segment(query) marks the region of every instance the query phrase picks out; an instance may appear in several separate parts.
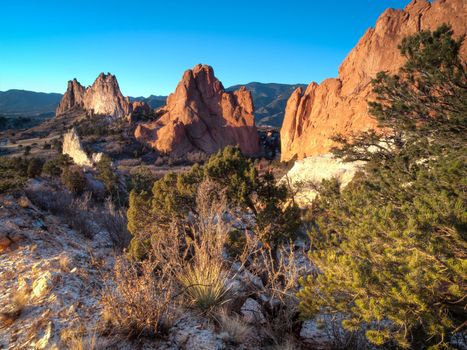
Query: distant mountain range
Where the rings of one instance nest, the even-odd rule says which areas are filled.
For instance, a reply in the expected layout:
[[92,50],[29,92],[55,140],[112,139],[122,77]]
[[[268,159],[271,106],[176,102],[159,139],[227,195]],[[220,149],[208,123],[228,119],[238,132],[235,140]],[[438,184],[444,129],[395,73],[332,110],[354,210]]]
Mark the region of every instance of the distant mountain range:
[[152,109],[156,109],[165,105],[166,103],[167,96],[150,95],[149,97],[129,97],[130,101],[143,101],[147,103]]
[[56,93],[46,93],[21,90],[9,90],[4,92],[0,92],[0,114],[11,114],[15,115],[20,114],[24,116],[32,116],[47,113],[54,112],[63,95]]
[[233,91],[244,85],[251,93],[255,108],[255,121],[258,126],[267,126],[280,127],[283,121],[286,104],[289,97],[294,90],[299,87],[305,88],[308,86],[304,84],[296,84],[292,85],[288,84],[266,83],[253,82],[243,85],[237,85],[227,88],[228,91]]
[[[225,90],[229,91],[233,91],[244,85],[251,92],[255,107],[255,118],[258,126],[266,126],[280,127],[284,117],[285,106],[290,95],[297,87],[307,87],[303,84],[288,85],[290,84],[264,83],[253,82],[248,84],[231,86]],[[23,90],[10,90],[3,92],[0,91],[0,114],[6,114],[26,116],[33,116],[54,113],[62,97],[62,94],[56,93],[46,93]],[[167,96],[150,95],[149,97],[129,97],[131,101],[139,100],[148,103],[151,108],[155,109],[165,105]]]

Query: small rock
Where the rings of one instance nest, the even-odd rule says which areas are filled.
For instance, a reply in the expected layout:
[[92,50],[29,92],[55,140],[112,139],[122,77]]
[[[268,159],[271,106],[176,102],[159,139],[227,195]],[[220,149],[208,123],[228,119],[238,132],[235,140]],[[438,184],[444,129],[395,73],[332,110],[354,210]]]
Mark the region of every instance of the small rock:
[[50,271],[46,271],[39,277],[33,282],[31,295],[35,298],[39,298],[43,297],[48,294],[53,287],[54,283],[54,279],[53,276]]
[[185,347],[186,349],[209,350],[220,350],[224,348],[222,340],[217,338],[214,333],[208,330],[199,330],[192,334],[189,338],[187,342]]
[[332,348],[333,343],[331,338],[328,333],[325,327],[320,327],[316,321],[312,320],[308,320],[303,323],[300,333],[300,336],[305,342],[313,344],[315,349],[321,350]]
[[53,329],[53,324],[50,320],[45,330],[44,334],[36,343],[35,349],[42,349],[51,348],[50,344],[49,343],[52,333]]
[[277,307],[280,307],[281,303],[281,301],[280,300],[276,298],[272,298],[269,296],[265,294],[260,294],[260,299],[263,304],[263,305],[268,304],[269,304],[269,307],[273,309]]
[[245,302],[241,308],[241,312],[245,321],[245,322],[253,324],[258,323],[262,324],[266,322],[266,320],[262,312],[261,306],[258,302],[251,298],[248,298]]
[[30,201],[27,197],[23,195],[18,199],[18,203],[21,208],[29,208],[31,206],[31,202]]
[[264,289],[264,285],[260,277],[254,275],[250,272],[246,270],[245,270],[241,276],[242,281],[247,284],[252,284],[252,285],[260,290],[262,290]]

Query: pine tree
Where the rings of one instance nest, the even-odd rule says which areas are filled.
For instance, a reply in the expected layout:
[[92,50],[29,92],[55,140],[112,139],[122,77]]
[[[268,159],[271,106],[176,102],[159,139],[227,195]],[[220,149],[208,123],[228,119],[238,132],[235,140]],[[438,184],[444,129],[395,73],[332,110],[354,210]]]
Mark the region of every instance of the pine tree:
[[370,161],[365,169],[341,194],[335,181],[326,181],[314,208],[315,228],[310,234],[312,245],[309,255],[321,272],[315,276],[309,276],[302,280],[301,311],[305,317],[324,312],[341,312],[346,318],[342,325],[349,330],[365,329],[367,338],[377,345],[392,343],[405,348],[447,348],[452,333],[462,329],[466,311],[467,227],[466,117],[467,113],[466,102],[467,84],[465,65],[458,56],[462,40],[454,40],[449,27],[443,26],[434,32],[425,31],[404,39],[400,47],[401,53],[407,57],[407,62],[397,75],[379,74],[373,83],[377,101],[370,103],[370,110],[378,121],[382,131],[361,134],[351,140],[340,139],[344,146],[335,153],[349,160],[364,159]]

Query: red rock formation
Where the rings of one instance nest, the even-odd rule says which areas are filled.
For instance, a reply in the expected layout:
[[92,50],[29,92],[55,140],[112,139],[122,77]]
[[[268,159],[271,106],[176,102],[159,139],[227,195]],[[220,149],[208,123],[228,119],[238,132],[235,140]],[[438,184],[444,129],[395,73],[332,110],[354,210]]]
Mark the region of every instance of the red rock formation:
[[[371,79],[380,71],[396,72],[405,62],[397,47],[405,36],[427,29],[433,30],[443,23],[447,23],[451,25],[457,37],[466,34],[466,11],[467,3],[463,0],[436,0],[432,3],[425,0],[414,0],[403,10],[388,9],[379,18],[375,27],[368,30],[349,54],[339,68],[339,77],[335,79],[328,79],[319,84],[311,83],[304,93],[298,88],[289,98],[281,131],[281,160],[286,161],[291,159],[295,156],[299,159],[309,156],[327,153],[333,144],[330,138],[338,133],[349,135],[376,127],[376,122],[368,113],[367,101],[372,98]],[[467,58],[467,45],[464,43],[461,53],[462,57]]]
[[127,116],[130,112],[130,104],[127,98],[122,95],[115,75],[101,73],[91,86],[86,89],[74,79],[68,82],[68,88],[61,101],[56,111],[57,116],[65,113],[75,108],[80,108],[92,114],[109,116],[117,118],[121,118]]
[[75,108],[83,108],[83,101],[85,92],[85,88],[75,79],[69,81],[66,93],[63,96],[58,106],[56,111],[56,115],[60,115],[66,112]]
[[253,104],[250,92],[243,88],[231,93],[225,91],[223,85],[214,75],[213,69],[206,65],[197,65],[191,70],[186,71],[176,89],[167,99],[167,105],[157,111],[162,115],[157,121],[141,124],[135,129],[135,137],[142,142],[148,144],[160,152],[173,154],[179,156],[194,150],[200,150],[210,154],[228,145],[238,145],[244,154],[251,155],[257,154],[260,150],[258,137],[253,114]]
[[149,105],[144,101],[134,101],[130,103],[130,112],[133,113],[140,115],[146,115],[150,113],[151,111],[151,109]]
[[118,118],[121,118],[129,114],[129,100],[122,95],[116,78],[114,75],[101,73],[95,81],[92,86],[87,88],[84,98],[84,108],[94,114],[101,115],[106,115]]

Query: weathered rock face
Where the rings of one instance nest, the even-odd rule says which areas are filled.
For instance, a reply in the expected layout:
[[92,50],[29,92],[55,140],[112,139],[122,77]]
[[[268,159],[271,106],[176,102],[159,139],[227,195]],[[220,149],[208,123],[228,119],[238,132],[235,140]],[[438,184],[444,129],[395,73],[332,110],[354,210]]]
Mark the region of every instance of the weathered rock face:
[[92,114],[110,116],[116,118],[121,118],[127,116],[130,112],[130,105],[129,100],[122,95],[115,75],[101,73],[90,87],[84,88],[76,79],[69,81],[67,91],[64,95],[56,111],[57,116],[65,113],[75,108],[80,108]]
[[125,116],[129,113],[129,100],[122,95],[116,78],[114,75],[101,73],[92,85],[86,91],[84,98],[84,106],[86,110],[91,111],[95,114],[100,115],[107,115],[118,118],[121,118]]
[[129,110],[128,121],[131,122],[135,122],[142,117],[147,116],[151,114],[151,107],[144,101],[134,101],[129,103]]
[[77,132],[75,128],[73,128],[65,134],[63,140],[62,153],[68,155],[73,161],[77,165],[90,167],[99,162],[102,157],[102,153],[93,153],[90,158],[84,150]]
[[260,150],[258,137],[253,114],[253,104],[250,92],[243,88],[233,92],[226,92],[222,84],[214,75],[213,69],[206,65],[197,65],[191,70],[186,71],[175,92],[168,97],[166,105],[159,110],[161,117],[156,121],[140,124],[135,131],[136,138],[161,152],[179,156],[191,151],[200,150],[210,154],[228,145],[238,145],[244,154],[251,155],[257,154]]
[[[319,85],[313,82],[304,91],[299,87],[289,98],[281,131],[282,160],[286,161],[295,157],[299,159],[313,155],[327,153],[333,145],[330,138],[339,133],[347,136],[376,127],[376,122],[368,113],[367,101],[372,98],[371,79],[380,71],[395,73],[405,62],[397,47],[405,36],[427,29],[433,30],[443,23],[447,23],[451,25],[457,37],[466,34],[466,24],[467,6],[465,0],[438,0],[431,3],[425,0],[414,0],[403,10],[388,9],[379,18],[375,27],[368,30],[340,66],[338,79],[326,79]],[[463,58],[467,58],[467,45],[464,43],[461,53]]]
[[85,88],[75,79],[69,81],[66,93],[63,96],[58,106],[56,111],[56,115],[60,115],[66,112],[75,108],[83,108],[83,101],[85,92]]
[[134,101],[130,103],[130,110],[132,113],[143,114],[148,114],[151,112],[151,108],[150,107],[146,102],[142,101]]

